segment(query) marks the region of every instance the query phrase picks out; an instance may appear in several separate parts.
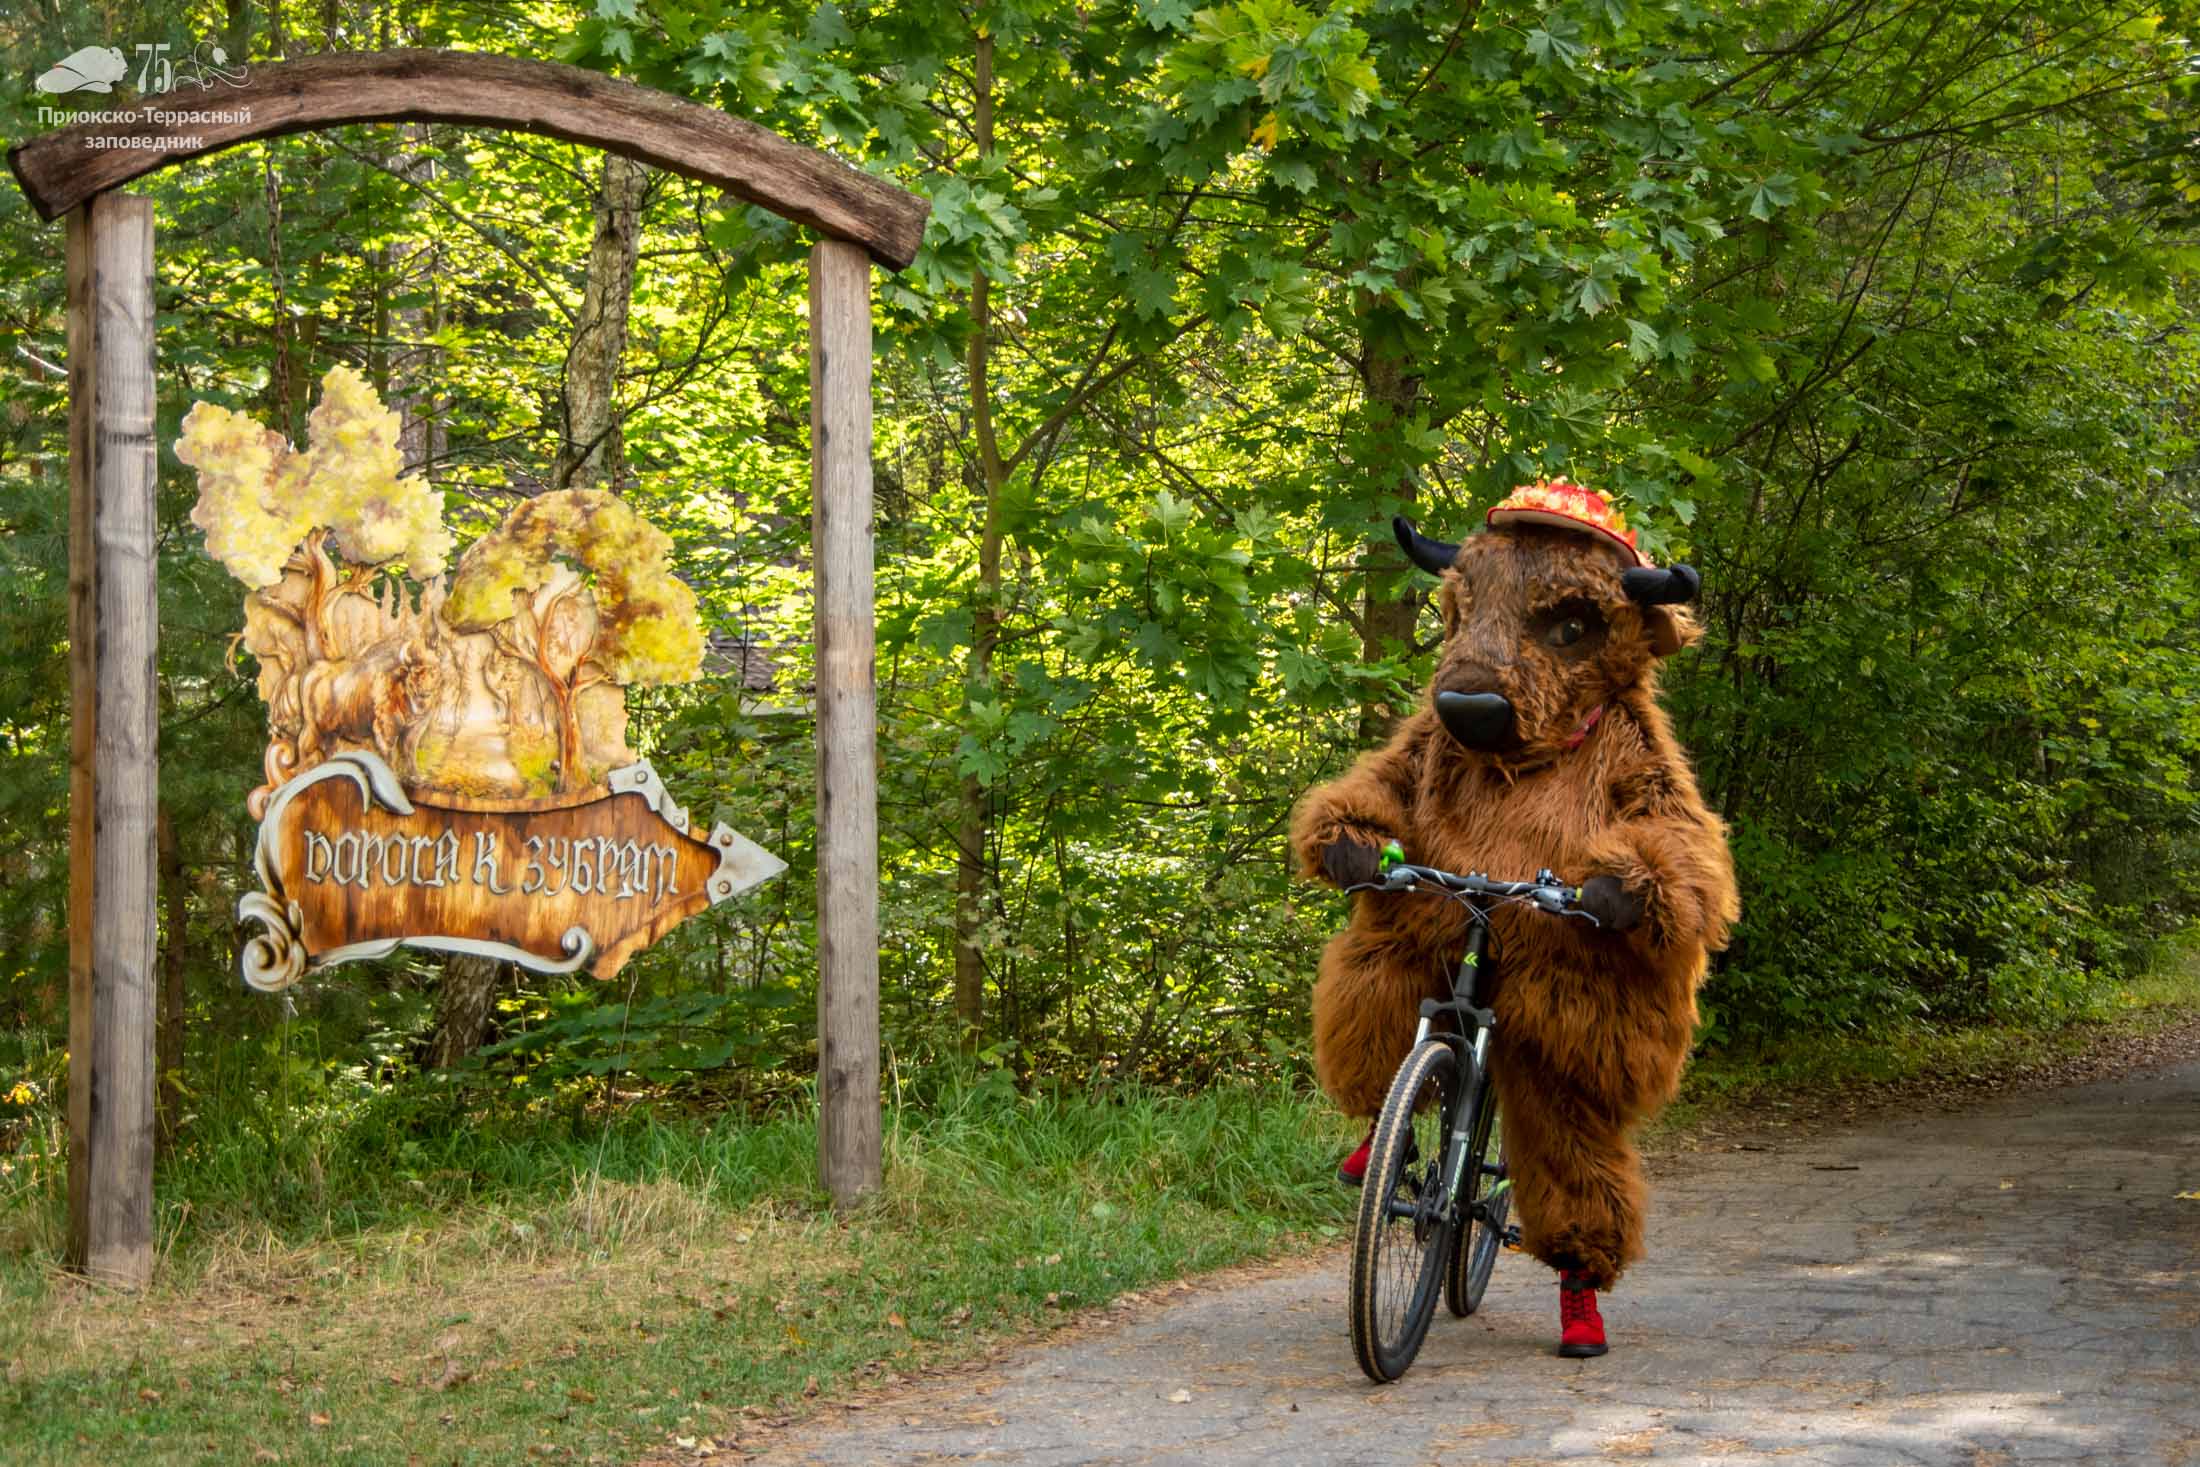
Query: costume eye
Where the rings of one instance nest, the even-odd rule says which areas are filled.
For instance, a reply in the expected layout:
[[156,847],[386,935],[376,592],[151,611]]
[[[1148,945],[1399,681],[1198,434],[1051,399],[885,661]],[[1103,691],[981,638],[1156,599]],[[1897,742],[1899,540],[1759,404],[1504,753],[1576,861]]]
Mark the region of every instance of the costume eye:
[[1571,598],[1539,614],[1532,623],[1534,631],[1544,645],[1552,649],[1581,654],[1589,653],[1605,630],[1605,620],[1600,610],[1591,602],[1579,597]]

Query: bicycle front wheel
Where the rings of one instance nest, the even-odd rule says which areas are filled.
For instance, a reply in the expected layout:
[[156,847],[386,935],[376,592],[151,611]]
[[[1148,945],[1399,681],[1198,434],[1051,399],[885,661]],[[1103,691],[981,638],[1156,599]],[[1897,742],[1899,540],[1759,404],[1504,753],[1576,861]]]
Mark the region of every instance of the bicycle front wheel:
[[1470,1101],[1476,1108],[1468,1128],[1469,1148],[1463,1172],[1458,1221],[1445,1275],[1445,1299],[1450,1312],[1463,1318],[1479,1307],[1508,1230],[1511,1195],[1495,1086],[1480,1084]]
[[1414,1049],[1400,1068],[1377,1121],[1361,1197],[1349,1279],[1349,1317],[1354,1350],[1363,1371],[1378,1384],[1399,1379],[1412,1364],[1434,1314],[1444,1266],[1451,1250],[1455,1209],[1445,1194],[1442,1165],[1449,1124],[1464,1090],[1458,1054],[1446,1043],[1429,1039]]

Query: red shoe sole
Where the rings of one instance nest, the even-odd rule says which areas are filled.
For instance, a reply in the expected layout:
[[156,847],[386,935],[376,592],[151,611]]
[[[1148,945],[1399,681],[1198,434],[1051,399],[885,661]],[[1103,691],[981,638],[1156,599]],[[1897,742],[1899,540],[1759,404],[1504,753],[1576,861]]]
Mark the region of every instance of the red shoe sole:
[[1608,1344],[1561,1344],[1557,1352],[1560,1357],[1577,1359],[1598,1357],[1608,1353]]

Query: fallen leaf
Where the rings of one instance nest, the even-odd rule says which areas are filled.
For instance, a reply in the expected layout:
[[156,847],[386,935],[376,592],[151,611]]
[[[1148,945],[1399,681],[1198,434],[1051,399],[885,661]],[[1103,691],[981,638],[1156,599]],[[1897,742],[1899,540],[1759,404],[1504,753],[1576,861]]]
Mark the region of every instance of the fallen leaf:
[[575,1387],[567,1392],[568,1399],[577,1404],[592,1404],[598,1399],[594,1393],[583,1388]]
[[813,1375],[806,1379],[803,1389],[803,1396],[808,1397],[815,1397],[820,1393],[820,1387],[817,1377]]
[[2175,1194],[2175,1200],[2187,1200],[2200,1201],[2200,1190],[2186,1191]]
[[1166,1398],[1169,1403],[1176,1404],[1183,1404],[1188,1403],[1193,1399],[1189,1389],[1179,1389],[1171,1394]]
[[906,1320],[897,1312],[891,1312],[886,1316],[886,1321],[891,1328],[906,1329]]
[[332,1424],[332,1417],[325,1413],[312,1411],[309,1415],[309,1425],[315,1428],[326,1428]]
[[139,1400],[149,1404],[157,1404],[163,1399],[160,1391],[150,1388],[142,1388],[138,1393]]
[[1999,1190],[2013,1190],[2016,1185],[2015,1180],[2004,1178],[1999,1183]]
[[1046,1256],[1042,1262],[1048,1266],[1056,1265],[1062,1262],[1064,1256],[1058,1252]]

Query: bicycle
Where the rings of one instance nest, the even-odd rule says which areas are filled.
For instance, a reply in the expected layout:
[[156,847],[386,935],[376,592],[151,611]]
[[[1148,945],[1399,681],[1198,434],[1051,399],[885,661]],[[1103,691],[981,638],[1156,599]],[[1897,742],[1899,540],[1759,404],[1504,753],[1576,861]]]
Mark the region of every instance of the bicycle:
[[1460,875],[1406,863],[1396,841],[1383,849],[1379,879],[1345,889],[1388,893],[1429,892],[1457,901],[1469,915],[1467,946],[1455,973],[1450,1000],[1423,999],[1414,1045],[1400,1066],[1376,1122],[1359,1205],[1352,1255],[1348,1305],[1353,1346],[1362,1370],[1379,1385],[1398,1380],[1414,1362],[1434,1315],[1439,1276],[1446,1305],[1455,1317],[1469,1317],[1481,1303],[1499,1251],[1520,1239],[1510,1217],[1510,1186],[1489,1068],[1489,1049],[1497,1019],[1484,1000],[1492,991],[1489,914],[1496,905],[1518,900],[1551,914],[1601,924],[1579,906],[1580,888],[1564,885],[1547,869],[1530,882],[1498,882],[1478,873]]

